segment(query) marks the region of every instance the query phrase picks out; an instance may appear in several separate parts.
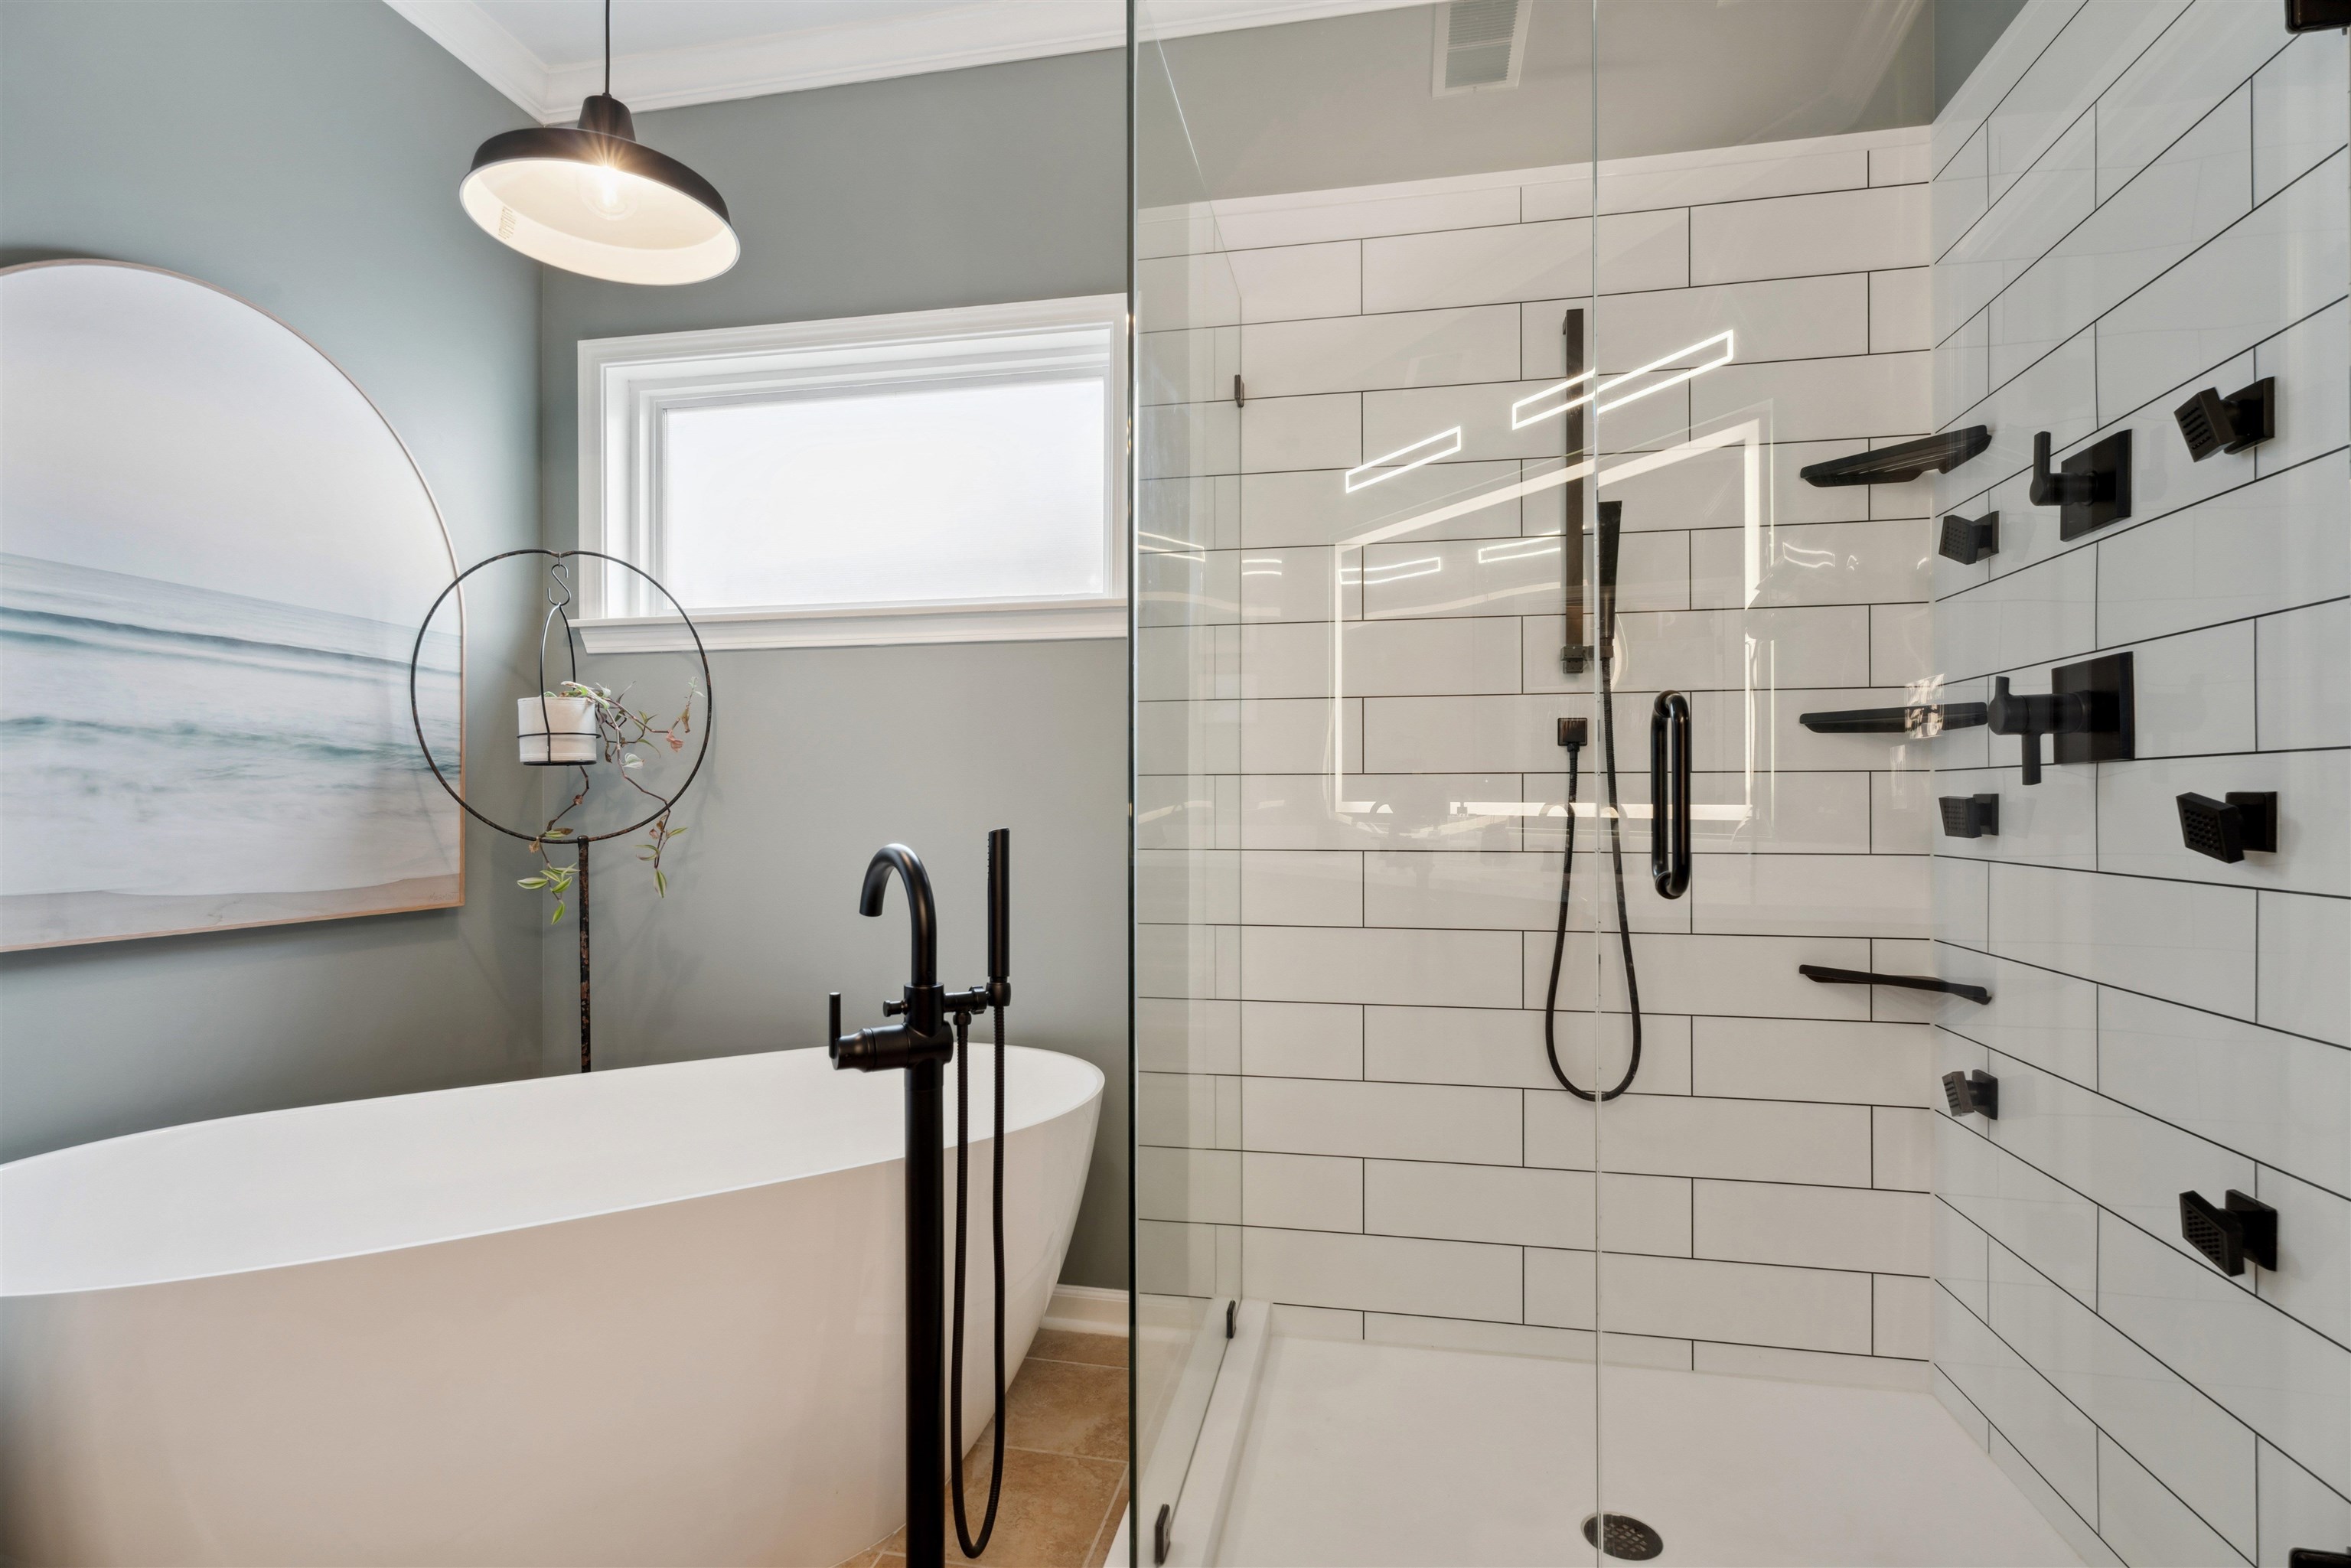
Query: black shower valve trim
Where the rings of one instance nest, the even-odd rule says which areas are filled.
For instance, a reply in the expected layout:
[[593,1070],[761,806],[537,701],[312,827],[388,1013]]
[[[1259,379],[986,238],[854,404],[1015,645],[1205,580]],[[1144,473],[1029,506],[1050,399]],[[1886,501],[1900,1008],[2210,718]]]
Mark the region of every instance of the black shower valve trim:
[[1998,1080],[1985,1071],[1960,1072],[1956,1071],[1943,1075],[1941,1080],[1950,1114],[1956,1118],[1980,1113],[1989,1120],[1999,1119],[1999,1093]]
[[2131,473],[2132,445],[2129,427],[2116,431],[2064,460],[2060,467],[2052,468],[2053,433],[2045,431],[2035,433],[2028,498],[2033,506],[2061,508],[2060,538],[2069,540],[2132,516]]
[[2062,764],[2128,758],[2135,755],[2135,706],[2132,654],[2122,652],[2051,669],[2051,692],[2033,695],[2012,693],[2009,676],[1995,676],[1993,695],[1987,706],[1987,723],[1993,733],[2022,737],[2021,783],[2032,787],[2042,782],[2042,736],[2056,737],[2054,760]]
[[2175,411],[2175,418],[2193,461],[2199,463],[2216,454],[2238,454],[2273,437],[2275,414],[2274,378],[2263,378],[2223,398],[2215,388],[2205,387]]
[[2278,1267],[2278,1215],[2274,1207],[2233,1188],[2225,1193],[2223,1206],[2215,1206],[2192,1190],[2179,1194],[2182,1238],[2229,1277],[2242,1276],[2247,1260],[2273,1271]]
[[2009,676],[1995,677],[1994,692],[1989,706],[1989,726],[1994,733],[2022,737],[2021,783],[2036,787],[2041,781],[2043,760],[2041,736],[2073,732],[2087,727],[2089,717],[2084,698],[2077,694],[2018,695],[2011,693]]
[[1938,802],[1945,836],[1968,839],[1999,836],[1999,815],[2000,797],[1995,791],[1963,797],[1940,797]]
[[2285,0],[2285,23],[2288,33],[2344,29],[2351,26],[2351,0]]
[[2192,791],[2175,797],[2185,848],[2227,863],[2241,862],[2247,852],[2275,852],[2277,846],[2277,796],[2275,791],[2230,792],[2220,801]]
[[1955,514],[1942,517],[1938,554],[1962,565],[1971,565],[1998,553],[2000,546],[2000,513],[1995,510],[1973,520]]

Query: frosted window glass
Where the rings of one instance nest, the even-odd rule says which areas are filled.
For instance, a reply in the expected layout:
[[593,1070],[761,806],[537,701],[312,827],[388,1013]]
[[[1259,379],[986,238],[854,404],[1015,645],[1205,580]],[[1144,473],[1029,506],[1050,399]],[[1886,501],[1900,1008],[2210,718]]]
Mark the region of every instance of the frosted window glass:
[[663,538],[666,583],[689,611],[1094,595],[1106,592],[1104,382],[1094,379],[990,383],[672,409],[663,414]]

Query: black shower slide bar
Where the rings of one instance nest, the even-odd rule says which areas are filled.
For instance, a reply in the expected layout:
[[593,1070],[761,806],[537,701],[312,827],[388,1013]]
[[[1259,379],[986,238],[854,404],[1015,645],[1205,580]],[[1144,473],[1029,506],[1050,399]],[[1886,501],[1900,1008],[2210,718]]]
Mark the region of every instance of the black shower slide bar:
[[1980,986],[1928,976],[1887,974],[1852,970],[1800,963],[1797,972],[1816,983],[1884,986],[1950,994],[1980,1005],[1988,1005],[1992,998],[1988,989]]

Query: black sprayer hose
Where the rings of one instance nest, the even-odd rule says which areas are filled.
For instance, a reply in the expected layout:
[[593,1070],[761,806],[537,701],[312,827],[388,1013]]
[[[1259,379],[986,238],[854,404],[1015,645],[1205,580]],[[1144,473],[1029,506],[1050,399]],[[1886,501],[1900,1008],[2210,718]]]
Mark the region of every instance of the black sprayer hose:
[[985,1515],[976,1541],[968,1528],[962,1463],[966,1276],[967,1198],[968,1176],[968,1014],[957,1013],[956,1023],[957,1040],[957,1152],[952,1364],[950,1375],[952,1505],[958,1543],[965,1558],[977,1559],[986,1549],[998,1517],[1004,1470],[1006,1400],[1004,1184],[1005,1180],[1005,1026],[1003,1007],[993,1008],[994,1046],[992,1185],[994,1411],[991,1477]]
[[1612,1088],[1597,1095],[1574,1084],[1560,1062],[1555,1041],[1555,1009],[1569,918],[1580,746],[1570,746],[1566,812],[1566,837],[1544,1019],[1544,1040],[1551,1071],[1562,1087],[1582,1100],[1604,1102],[1625,1094],[1637,1073],[1642,1057],[1642,1023],[1624,877],[1609,655],[1603,650],[1598,662],[1598,688],[1602,724],[1614,886],[1631,1022],[1631,1056],[1622,1079]]

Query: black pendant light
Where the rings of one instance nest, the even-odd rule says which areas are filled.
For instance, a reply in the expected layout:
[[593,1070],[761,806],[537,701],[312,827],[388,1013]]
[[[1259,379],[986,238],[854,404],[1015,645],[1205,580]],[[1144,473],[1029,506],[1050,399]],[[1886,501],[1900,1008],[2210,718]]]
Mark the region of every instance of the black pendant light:
[[476,224],[500,242],[549,266],[605,280],[653,286],[700,282],[728,271],[741,253],[725,202],[714,186],[687,166],[636,141],[630,110],[611,95],[611,0],[605,0],[605,90],[584,100],[577,128],[535,127],[501,133],[482,143],[460,188],[461,204]]

